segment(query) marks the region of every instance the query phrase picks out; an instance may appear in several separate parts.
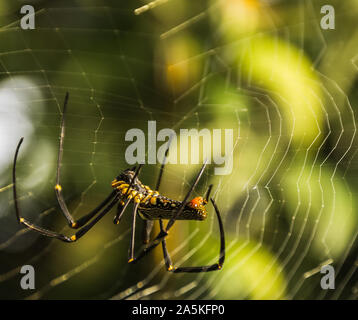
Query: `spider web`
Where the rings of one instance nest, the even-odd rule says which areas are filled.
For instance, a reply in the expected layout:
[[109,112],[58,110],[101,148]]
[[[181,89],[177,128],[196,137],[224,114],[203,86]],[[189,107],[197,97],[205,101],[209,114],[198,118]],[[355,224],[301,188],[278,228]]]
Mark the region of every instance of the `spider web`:
[[[186,2],[177,0],[135,1],[100,1],[42,1],[35,4],[36,30],[21,30],[18,9],[11,1],[4,1],[8,14],[2,18],[0,55],[2,144],[4,156],[1,160],[0,215],[0,294],[1,298],[54,299],[58,298],[137,299],[317,299],[355,299],[357,295],[357,216],[355,208],[356,132],[355,105],[358,99],[354,92],[357,67],[356,36],[347,31],[357,16],[357,6],[351,1],[334,3],[338,30],[326,31],[320,27],[320,5],[311,1],[204,1]],[[54,230],[70,234],[57,204],[54,192],[57,149],[63,100],[66,92],[70,93],[62,169],[62,183],[69,208],[75,217],[81,217],[109,194],[111,180],[128,166],[125,161],[125,133],[132,128],[140,128],[146,133],[148,120],[156,120],[158,128],[188,129],[229,128],[234,132],[233,156],[234,166],[231,175],[215,176],[213,170],[215,163],[209,166],[194,194],[202,195],[210,184],[214,183],[214,195],[223,217],[226,234],[227,255],[223,271],[197,274],[173,274],[166,272],[160,248],[133,266],[127,264],[131,219],[128,211],[118,227],[112,224],[113,215],[109,214],[78,242],[69,245],[45,238],[18,226],[15,219],[10,174],[14,150],[19,138],[26,136],[18,165],[19,200],[23,215],[30,220]],[[176,265],[193,266],[215,263],[219,253],[219,230],[211,207],[206,222],[176,222],[168,240],[169,251]],[[175,199],[183,199],[201,165],[167,164],[160,192]],[[21,265],[33,265],[36,272],[36,291],[22,290],[19,284]],[[322,290],[320,268],[329,264],[335,268],[335,290]],[[154,187],[160,165],[146,165],[141,175],[141,181]],[[141,227],[139,222],[136,236],[139,244]]]

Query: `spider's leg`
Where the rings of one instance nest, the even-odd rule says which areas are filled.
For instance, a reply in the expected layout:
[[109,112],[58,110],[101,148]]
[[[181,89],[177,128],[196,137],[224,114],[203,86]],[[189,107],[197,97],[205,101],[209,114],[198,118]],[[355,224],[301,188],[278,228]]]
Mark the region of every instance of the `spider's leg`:
[[65,134],[65,127],[66,113],[69,96],[69,93],[67,92],[65,97],[62,115],[61,122],[61,130],[59,144],[59,149],[57,161],[56,177],[56,181],[55,190],[57,199],[62,211],[62,212],[66,219],[70,227],[72,227],[76,226],[75,220],[70,213],[67,207],[66,203],[62,194],[62,187],[60,181],[60,179],[61,175],[60,175],[62,163],[63,150],[63,146]]
[[43,235],[51,238],[55,238],[65,242],[72,242],[71,238],[62,234],[49,230],[43,228],[38,226],[31,223],[27,220],[25,218],[19,217],[19,223],[24,225],[28,228],[37,232]]
[[[178,269],[176,268],[175,268],[173,264],[166,246],[166,242],[165,237],[162,242],[163,255],[164,257],[166,268],[169,271],[173,271]],[[205,196],[205,200],[207,203],[209,198],[213,187],[213,185],[211,184],[208,189]],[[160,221],[161,222],[160,227],[161,231],[163,231],[163,223]],[[178,272],[177,270],[176,272]],[[221,219],[220,220],[221,222]]]
[[[122,201],[119,201],[116,211],[117,211],[116,215],[114,217],[113,223],[115,224],[119,224],[119,218],[117,221],[116,218],[118,214],[118,217],[121,211],[123,215],[124,209],[123,211],[123,207],[124,205]],[[122,215],[120,215],[120,219],[122,217]]]
[[[113,191],[104,201],[89,213],[84,216],[78,220],[73,222],[70,226],[77,229],[85,224],[95,215],[102,209],[112,200],[116,193],[116,191]],[[16,149],[14,158],[12,174],[13,182],[13,195],[15,206],[16,216],[19,223],[21,222],[20,219],[18,204],[17,200],[16,177],[16,167],[18,155],[20,148],[24,138],[21,138],[18,144]],[[34,226],[26,220],[23,220],[29,225]],[[62,191],[58,190],[56,191],[60,192]],[[39,227],[38,227],[36,228],[43,229]],[[69,219],[67,221],[70,223]]]
[[208,202],[210,198],[210,196],[213,186],[213,184],[209,185],[209,186],[204,199],[205,199],[206,202]]
[[65,131],[66,113],[69,97],[69,93],[67,92],[65,97],[62,115],[61,124],[61,130],[59,144],[59,149],[57,161],[55,193],[62,212],[66,219],[70,227],[76,229],[84,225],[98,213],[113,197],[114,193],[112,192],[102,203],[89,213],[83,217],[76,221],[69,211],[66,203],[62,193],[62,188],[60,179],[61,175],[61,171],[63,152],[63,147],[65,135]]
[[173,138],[173,135],[172,135],[169,137],[168,146],[165,152],[163,161],[162,162],[159,173],[158,178],[156,185],[156,189],[154,190],[159,190],[159,189],[161,182],[164,170],[165,165],[166,165],[169,152],[171,142]]
[[130,263],[135,263],[145,256],[156,247],[161,243],[162,243],[164,239],[164,238],[169,234],[164,231],[160,231],[156,238],[149,243],[146,247],[142,248],[138,255],[134,257],[133,258],[130,262],[129,260]]
[[218,270],[222,268],[225,258],[225,238],[223,225],[220,213],[213,199],[210,198],[215,210],[217,217],[219,225],[220,233],[220,253],[219,258],[217,263],[210,265],[205,266],[187,267],[174,267],[171,261],[168,250],[163,247],[163,252],[167,270],[176,273],[183,273],[181,272],[192,273],[206,272]]
[[[164,171],[164,168],[167,162],[168,155],[172,139],[171,135],[168,142],[168,146],[164,155],[164,158],[160,168],[160,173],[159,171],[158,179],[156,185],[156,189],[159,193],[159,190],[161,183]],[[150,237],[151,232],[154,224],[154,221],[146,220],[146,226],[145,224],[146,230],[146,235],[143,242],[146,244],[149,243]],[[161,232],[164,232],[163,222],[162,219],[159,219],[159,224]],[[163,239],[162,244],[162,249],[165,250],[166,248],[166,241],[167,240]],[[164,261],[167,263],[165,264],[171,264],[171,262]]]
[[128,262],[130,262],[133,260],[134,256],[135,235],[136,220],[137,212],[139,206],[139,202],[135,202],[134,207],[133,205],[133,209],[132,228],[132,233],[130,241],[130,245],[128,253]]
[[[173,264],[169,254],[168,253],[166,242],[166,241],[165,237],[162,242],[162,249],[165,263],[167,270],[171,270],[173,268]],[[160,226],[160,229],[163,233],[164,226],[163,228],[163,222],[160,218],[159,222]]]
[[[57,199],[62,211],[68,222],[69,226],[76,229],[84,225],[96,215],[113,197],[117,193],[114,191],[97,207],[89,213],[83,217],[76,221],[74,219],[70,213],[67,207],[66,203],[62,194],[62,187],[60,183],[60,174],[62,162],[63,150],[63,145],[65,134],[65,127],[66,113],[69,95],[67,91],[65,98],[62,117],[61,124],[61,130],[59,146],[59,151],[58,155],[57,164],[56,184],[55,188]],[[129,203],[128,200],[123,207],[121,211],[118,211],[114,221],[117,225],[121,217],[126,208]],[[143,165],[142,164],[137,167],[135,174],[129,186],[128,191],[130,190]]]
[[[117,213],[113,221],[115,223],[113,224],[118,224],[122,216],[128,205],[132,199],[131,197],[128,197],[124,205],[123,206],[121,205],[118,206]],[[136,170],[134,175],[127,189],[127,193],[122,197],[126,197],[128,194],[135,180],[139,174],[143,164],[140,164]]]
[[207,164],[207,161],[205,161],[196,178],[193,184],[188,192],[185,197],[180,206],[178,210],[168,222],[166,226],[165,231],[167,233],[171,227],[172,227],[175,222],[177,218],[182,212],[192,192],[198,183],[202,175]]
[[13,195],[15,207],[16,217],[18,222],[20,223],[20,211],[18,205],[17,198],[16,179],[16,167],[17,159],[20,147],[22,143],[24,138],[22,137],[19,142],[16,149],[14,159],[12,172],[13,188]]
[[150,240],[150,237],[152,229],[154,225],[154,221],[150,220],[143,220],[144,222],[143,226],[143,230],[142,234],[143,244],[148,244]]
[[26,219],[21,217],[20,210],[18,202],[17,194],[16,181],[16,166],[19,150],[23,140],[23,138],[21,138],[16,149],[14,160],[12,173],[13,181],[13,193],[15,208],[16,216],[19,223],[24,225],[30,229],[36,231],[45,236],[58,239],[65,242],[72,242],[74,241],[83,235],[97,223],[118,201],[118,197],[115,197],[116,192],[112,192],[99,206],[90,213],[79,220],[80,223],[84,223],[86,219],[93,215],[99,211],[104,207],[103,211],[93,220],[89,224],[78,231],[74,236],[70,237],[64,235],[50,230],[45,229],[34,224],[33,224]]
[[117,212],[114,218],[113,223],[118,225],[128,205],[131,201],[132,200],[131,198],[127,198],[126,202],[123,204],[120,202],[117,208]]
[[24,225],[30,229],[35,231],[43,235],[51,238],[55,238],[62,241],[67,242],[73,242],[77,240],[90,230],[103,216],[111,210],[114,205],[118,202],[118,198],[114,198],[107,207],[105,207],[101,213],[94,219],[89,223],[82,228],[78,230],[75,234],[69,237],[60,233],[45,229],[29,222],[29,221],[24,218],[20,216],[19,208],[17,202],[17,198],[15,198],[16,208],[17,212],[16,212],[19,219],[19,223]]
[[77,240],[85,234],[112,209],[116,204],[119,200],[119,197],[115,197],[104,210],[100,212],[96,217],[83,227],[76,232],[71,238],[72,241],[76,241]]
[[116,194],[116,193],[115,189],[104,201],[89,213],[86,215],[75,221],[74,225],[71,226],[76,229],[81,227],[87,223],[90,220],[104,207],[110,202]]

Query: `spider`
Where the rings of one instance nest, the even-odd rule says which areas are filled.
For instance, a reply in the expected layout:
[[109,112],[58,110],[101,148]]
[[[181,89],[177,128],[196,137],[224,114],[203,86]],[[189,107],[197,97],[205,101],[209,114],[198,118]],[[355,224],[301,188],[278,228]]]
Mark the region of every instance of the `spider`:
[[[132,213],[132,230],[128,255],[128,263],[135,263],[161,243],[166,269],[168,271],[177,273],[182,272],[205,272],[218,270],[222,268],[225,258],[225,238],[223,225],[219,210],[210,194],[213,186],[210,185],[204,197],[196,197],[190,201],[187,200],[198,183],[205,169],[207,162],[203,164],[193,184],[182,201],[173,200],[160,194],[140,182],[138,176],[143,165],[125,170],[113,180],[111,185],[114,190],[94,209],[76,221],[69,211],[63,196],[60,180],[60,174],[63,151],[63,145],[65,134],[65,117],[69,96],[66,92],[61,122],[61,130],[57,163],[55,191],[60,208],[69,225],[73,229],[79,229],[74,235],[69,236],[37,226],[21,216],[18,201],[16,187],[16,164],[19,150],[24,138],[20,139],[15,152],[12,175],[13,175],[13,193],[16,216],[19,223],[34,231],[51,238],[55,238],[67,243],[75,242],[83,236],[118,203],[117,212],[114,218],[114,223],[118,224],[130,202],[134,202]],[[177,220],[204,220],[207,215],[206,205],[210,200],[213,206],[218,220],[220,232],[220,252],[218,262],[212,265],[188,267],[174,267],[166,245],[166,238],[171,228]],[[144,221],[143,243],[146,245],[139,251],[138,256],[134,254],[136,221],[137,213]],[[150,241],[150,236],[154,220],[159,220],[160,231],[154,239]],[[155,190],[159,189],[166,161],[162,162]],[[163,219],[169,220],[164,228]],[[164,156],[168,156],[169,146]]]

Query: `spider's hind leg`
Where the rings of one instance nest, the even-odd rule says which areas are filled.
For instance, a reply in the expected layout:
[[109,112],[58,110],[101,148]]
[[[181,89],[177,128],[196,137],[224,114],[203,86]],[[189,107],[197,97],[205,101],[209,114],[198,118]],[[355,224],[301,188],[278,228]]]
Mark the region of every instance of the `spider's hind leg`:
[[143,240],[143,244],[148,244],[150,240],[150,236],[154,225],[154,221],[150,220],[144,220],[143,227],[142,236]]
[[167,271],[178,273],[184,273],[182,272],[191,273],[196,273],[213,271],[222,269],[224,263],[225,257],[225,241],[224,230],[222,220],[218,209],[213,199],[210,198],[215,210],[219,225],[220,233],[220,252],[218,262],[214,264],[205,266],[185,267],[175,267],[171,262],[170,256],[168,251],[164,245],[163,248],[163,253],[166,265]]

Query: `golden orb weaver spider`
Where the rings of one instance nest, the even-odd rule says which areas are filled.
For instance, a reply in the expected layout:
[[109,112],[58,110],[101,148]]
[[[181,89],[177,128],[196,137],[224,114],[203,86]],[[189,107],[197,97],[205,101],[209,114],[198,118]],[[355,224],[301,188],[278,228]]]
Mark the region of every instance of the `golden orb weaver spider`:
[[[69,211],[63,196],[60,181],[60,173],[65,133],[65,118],[69,94],[66,92],[61,123],[61,130],[57,163],[55,191],[60,208],[68,223],[69,227],[79,230],[73,235],[69,237],[63,234],[37,226],[21,216],[18,202],[16,186],[16,164],[19,150],[24,138],[20,139],[15,152],[12,175],[13,179],[13,193],[16,216],[19,223],[24,225],[28,228],[48,237],[57,239],[68,243],[75,242],[85,234],[118,203],[117,212],[113,223],[118,224],[130,202],[133,201],[132,222],[132,231],[129,250],[128,263],[135,263],[161,243],[165,263],[167,271],[178,273],[183,272],[205,272],[218,270],[222,268],[225,258],[225,238],[223,225],[219,210],[214,200],[210,196],[212,185],[207,190],[205,197],[197,197],[188,202],[189,197],[199,181],[207,164],[204,163],[194,182],[183,201],[176,201],[161,195],[139,181],[138,176],[143,165],[125,170],[111,182],[113,190],[108,197],[90,212],[76,221]],[[174,267],[166,246],[166,238],[170,229],[177,220],[203,220],[207,217],[206,205],[210,199],[213,206],[218,220],[220,233],[220,252],[218,262],[213,265],[189,267]],[[134,250],[134,243],[137,212],[145,222],[143,241],[146,245],[135,257]],[[153,240],[149,241],[154,220],[159,220],[160,232]],[[166,160],[162,162],[155,190],[159,190]],[[162,219],[170,220],[164,228]],[[167,157],[169,148],[164,156]]]

